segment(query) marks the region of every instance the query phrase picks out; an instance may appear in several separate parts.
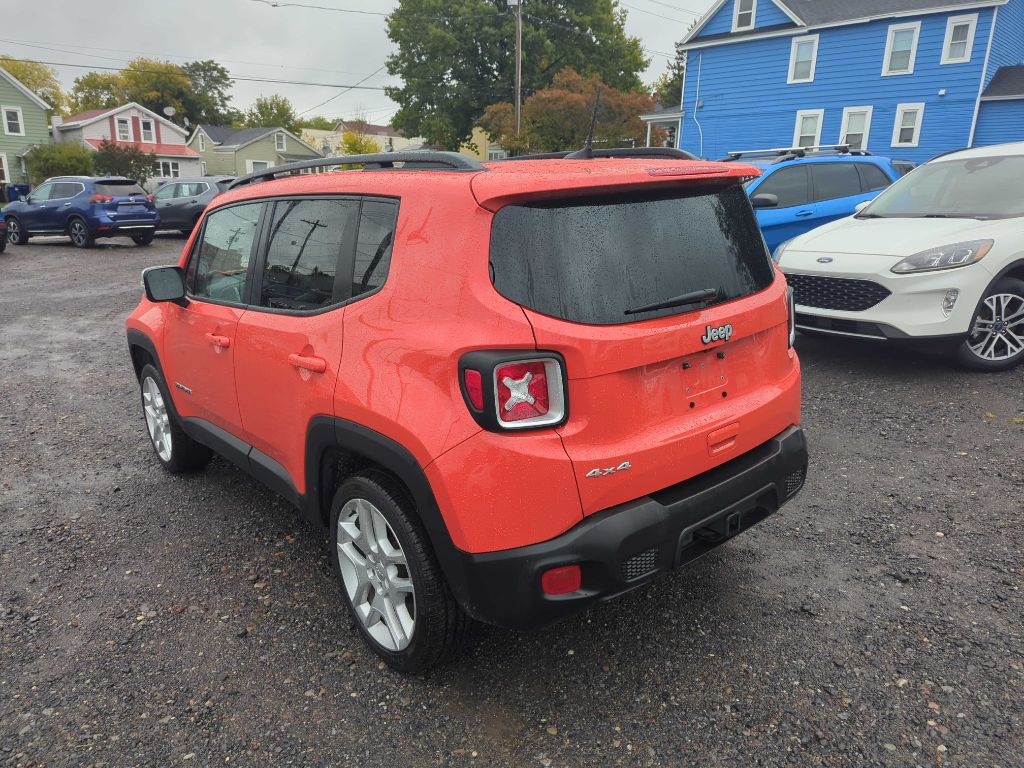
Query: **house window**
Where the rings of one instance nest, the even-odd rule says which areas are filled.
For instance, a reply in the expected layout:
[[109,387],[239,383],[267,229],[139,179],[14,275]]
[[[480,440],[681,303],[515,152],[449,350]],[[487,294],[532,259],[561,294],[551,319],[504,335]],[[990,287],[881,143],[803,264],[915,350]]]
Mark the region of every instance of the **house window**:
[[792,41],[788,83],[807,83],[814,81],[819,35],[811,35],[794,38]]
[[735,0],[732,32],[751,29],[754,27],[756,13],[756,4],[757,0]]
[[247,160],[248,173],[263,171],[270,167],[270,163],[266,161]]
[[158,176],[164,178],[180,178],[179,163],[176,161],[160,160],[158,164]]
[[925,106],[924,103],[897,104],[895,124],[891,145],[895,147],[918,147]]
[[13,107],[3,106],[2,109],[3,116],[4,130],[7,135],[25,136],[23,114],[21,108],[16,106]]
[[849,146],[850,150],[867,150],[873,109],[870,105],[859,107],[848,107],[844,109],[840,137],[840,143]]
[[7,165],[6,154],[0,152],[0,182],[5,182],[9,181],[7,169]]
[[286,147],[286,141],[285,134],[281,133],[277,133],[275,136],[275,149],[278,151],[285,151]]
[[117,136],[117,140],[122,141],[132,141],[132,137],[130,119],[126,117],[120,117],[116,119]]
[[202,161],[200,162],[201,168],[201,175],[206,176],[208,175],[207,165],[206,161]]
[[797,112],[796,123],[793,142],[793,147],[802,147],[802,148],[819,146],[824,115],[824,110],[802,110]]
[[890,26],[886,46],[882,76],[913,74],[917,46],[921,25],[919,21],[914,23],[895,25]]
[[978,18],[977,14],[950,17],[947,22],[941,64],[969,63],[972,56],[974,39]]
[[155,143],[153,121],[149,119],[142,119],[140,123],[141,128],[142,142],[151,143]]
[[205,136],[203,133],[199,133],[198,138],[198,144],[200,152],[205,152],[206,150]]
[[506,159],[508,156],[508,152],[502,148],[498,147],[499,148],[488,148],[488,161],[497,161]]

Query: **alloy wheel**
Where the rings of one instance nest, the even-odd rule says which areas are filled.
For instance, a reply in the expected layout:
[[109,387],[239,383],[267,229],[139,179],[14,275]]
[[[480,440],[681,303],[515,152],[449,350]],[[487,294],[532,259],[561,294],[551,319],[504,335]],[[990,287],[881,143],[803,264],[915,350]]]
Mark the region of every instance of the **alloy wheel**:
[[70,238],[76,246],[80,246],[86,242],[88,237],[88,232],[84,223],[76,219],[70,224]]
[[160,458],[166,462],[170,461],[172,453],[172,439],[169,415],[159,387],[153,378],[148,377],[143,381],[142,388],[143,401],[146,422],[149,434],[154,447]]
[[337,525],[337,556],[346,592],[364,629],[383,648],[392,652],[402,651],[409,646],[415,629],[416,613],[414,588],[406,556],[392,528],[378,508],[365,499],[356,498],[348,501],[341,509]]
[[985,298],[974,321],[967,343],[971,351],[981,359],[994,362],[1006,361],[1024,352],[1024,297],[1011,293],[998,293]]
[[16,219],[10,219],[7,223],[7,229],[8,239],[11,243],[16,245],[22,243],[22,234],[20,229],[20,225]]

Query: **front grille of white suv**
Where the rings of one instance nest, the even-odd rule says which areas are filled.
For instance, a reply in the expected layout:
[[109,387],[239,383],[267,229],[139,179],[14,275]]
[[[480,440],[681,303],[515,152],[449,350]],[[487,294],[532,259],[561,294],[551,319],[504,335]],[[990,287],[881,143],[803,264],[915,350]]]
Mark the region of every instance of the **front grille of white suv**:
[[795,304],[799,306],[846,311],[862,311],[872,308],[892,293],[883,286],[871,281],[857,279],[828,277],[798,274],[786,274],[787,283],[794,289]]

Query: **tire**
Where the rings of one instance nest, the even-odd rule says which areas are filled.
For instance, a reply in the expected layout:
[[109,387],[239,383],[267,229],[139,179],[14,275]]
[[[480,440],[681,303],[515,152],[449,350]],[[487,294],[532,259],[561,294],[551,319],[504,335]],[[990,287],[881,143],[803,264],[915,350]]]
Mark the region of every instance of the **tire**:
[[345,600],[355,625],[371,650],[397,671],[415,674],[425,672],[454,656],[464,643],[471,622],[453,596],[441,572],[425,531],[415,513],[414,504],[403,487],[387,473],[370,469],[348,479],[336,490],[331,509],[331,559]]
[[195,472],[205,467],[212,457],[212,451],[207,447],[191,439],[180,427],[162,375],[153,365],[147,364],[142,369],[139,378],[144,417],[152,447],[161,465],[172,474]]
[[140,235],[135,235],[131,238],[136,245],[143,246],[147,246],[152,243],[156,232],[150,231],[149,233]]
[[955,352],[959,364],[969,370],[984,372],[996,372],[1010,369],[1024,361],[1024,280],[1005,276],[990,287],[976,309],[968,336]]
[[68,224],[68,234],[73,245],[77,248],[90,248],[95,244],[95,239],[84,220],[78,217],[73,217]]
[[28,241],[29,237],[16,218],[7,218],[7,240],[13,245],[25,245]]

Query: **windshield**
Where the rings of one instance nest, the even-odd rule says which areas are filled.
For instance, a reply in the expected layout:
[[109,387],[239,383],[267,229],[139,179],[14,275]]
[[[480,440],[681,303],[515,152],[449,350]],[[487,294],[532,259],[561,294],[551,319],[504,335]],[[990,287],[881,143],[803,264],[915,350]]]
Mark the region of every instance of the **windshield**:
[[944,160],[924,165],[901,179],[880,195],[860,217],[939,217],[962,218],[1004,218],[1024,215],[1024,186],[1020,183],[1024,175],[1024,156],[996,156],[965,159]]
[[[740,185],[682,192],[577,199],[556,202],[506,206],[495,215],[491,235],[491,267],[494,286],[502,296],[538,312],[578,323],[601,325],[627,323],[693,311],[700,306],[736,299],[759,291],[772,284],[775,274],[749,202]],[[638,309],[695,293],[708,294],[706,300],[644,311]]]

